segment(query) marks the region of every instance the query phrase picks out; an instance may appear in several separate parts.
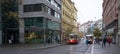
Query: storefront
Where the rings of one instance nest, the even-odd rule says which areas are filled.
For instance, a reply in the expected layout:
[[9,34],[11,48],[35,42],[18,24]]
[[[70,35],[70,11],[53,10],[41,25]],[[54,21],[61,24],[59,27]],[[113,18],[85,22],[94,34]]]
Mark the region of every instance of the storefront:
[[114,28],[111,28],[107,30],[107,35],[111,37],[112,39],[112,43],[115,43],[116,39],[116,36],[113,35],[115,35],[114,32]]
[[35,17],[33,18],[26,18],[24,19],[25,23],[25,42],[28,43],[46,43],[44,44],[49,43],[47,44],[52,43],[56,43],[57,41],[57,44],[60,40],[60,23],[56,22],[46,18],[40,17]]

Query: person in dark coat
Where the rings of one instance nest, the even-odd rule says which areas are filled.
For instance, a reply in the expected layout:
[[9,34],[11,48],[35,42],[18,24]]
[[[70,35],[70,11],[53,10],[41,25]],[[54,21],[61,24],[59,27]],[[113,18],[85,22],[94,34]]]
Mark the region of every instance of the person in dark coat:
[[107,38],[105,36],[102,41],[102,48],[105,47],[106,47]]

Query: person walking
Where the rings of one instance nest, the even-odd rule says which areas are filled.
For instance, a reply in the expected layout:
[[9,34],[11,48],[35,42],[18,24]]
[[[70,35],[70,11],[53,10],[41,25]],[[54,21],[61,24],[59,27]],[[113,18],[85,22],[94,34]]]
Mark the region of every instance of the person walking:
[[106,45],[107,40],[106,36],[105,36],[102,41],[102,48],[107,46]]
[[85,41],[85,42],[88,47],[89,42],[87,37]]
[[96,43],[100,45],[100,40],[98,36],[95,40],[96,42]]
[[109,35],[107,39],[107,41],[110,48],[111,39]]

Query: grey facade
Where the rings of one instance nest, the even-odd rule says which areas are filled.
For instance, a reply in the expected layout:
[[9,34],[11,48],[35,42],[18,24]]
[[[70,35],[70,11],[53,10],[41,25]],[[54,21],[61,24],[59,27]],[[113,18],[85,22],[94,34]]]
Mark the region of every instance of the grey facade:
[[[20,19],[19,24],[19,30],[20,38],[20,42],[23,43],[25,42],[25,36],[27,31],[29,34],[29,29],[31,33],[31,29],[33,31],[35,27],[35,31],[34,32],[38,31],[36,32],[39,33],[40,31],[41,33],[40,35],[38,34],[38,35],[37,37],[37,34],[36,33],[37,38],[38,36],[41,36],[41,37],[38,38],[42,38],[42,39],[44,42],[45,43],[49,37],[49,36],[51,37],[52,35],[55,36],[57,35],[60,36],[61,28],[60,29],[61,25],[60,27],[61,21],[61,17],[60,19],[61,15],[61,0],[50,0],[52,1],[46,0],[22,0],[19,5],[19,15]],[[28,8],[28,9],[32,6],[37,6],[37,5],[40,7],[29,9],[31,10],[24,10]],[[31,26],[26,23],[28,21],[31,20],[33,24]],[[35,23],[38,21],[40,22],[39,23]],[[58,25],[59,25],[59,27],[55,26]],[[37,20],[37,19],[41,19],[41,20]],[[41,23],[40,23],[41,21],[43,22]],[[54,38],[55,37],[51,38],[54,39]],[[42,36],[41,35],[42,34],[43,34]],[[57,38],[59,38],[58,36]],[[34,28],[31,28],[32,27]],[[54,34],[55,33],[57,34]],[[51,35],[48,35],[49,34]]]

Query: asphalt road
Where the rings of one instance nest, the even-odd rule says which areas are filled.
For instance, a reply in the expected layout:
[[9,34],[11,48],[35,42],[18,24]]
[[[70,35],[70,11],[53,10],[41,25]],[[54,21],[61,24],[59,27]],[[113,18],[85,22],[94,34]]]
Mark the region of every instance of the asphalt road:
[[85,53],[88,48],[85,43],[82,42],[78,44],[70,44],[57,47],[50,48],[41,50],[40,49],[36,50],[28,50],[23,52],[22,54],[85,54]]
[[[8,48],[7,50],[4,48],[0,50],[1,51],[0,54],[85,54],[85,53],[87,50],[88,48],[86,44],[82,41],[78,44],[69,44],[56,47],[49,48],[45,49],[32,49],[34,50],[23,48],[9,48],[11,49]],[[88,52],[86,53],[90,54],[90,52]]]

